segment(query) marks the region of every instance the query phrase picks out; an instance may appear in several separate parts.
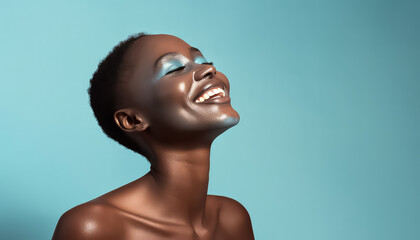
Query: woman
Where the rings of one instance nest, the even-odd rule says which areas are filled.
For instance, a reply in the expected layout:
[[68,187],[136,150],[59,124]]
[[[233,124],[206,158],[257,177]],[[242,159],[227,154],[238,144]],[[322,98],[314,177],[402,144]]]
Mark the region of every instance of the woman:
[[92,107],[99,124],[107,135],[128,148],[145,156],[151,162],[151,170],[141,178],[124,186],[70,210],[61,216],[52,239],[58,240],[73,239],[143,239],[147,240],[162,239],[216,239],[243,240],[254,239],[250,218],[245,208],[234,200],[222,196],[207,195],[209,172],[210,149],[213,141],[217,136],[238,123],[239,115],[230,104],[228,79],[206,60],[198,49],[192,47],[179,38],[169,35],[154,35],[138,34],[120,43],[100,64],[92,79],[89,91]]

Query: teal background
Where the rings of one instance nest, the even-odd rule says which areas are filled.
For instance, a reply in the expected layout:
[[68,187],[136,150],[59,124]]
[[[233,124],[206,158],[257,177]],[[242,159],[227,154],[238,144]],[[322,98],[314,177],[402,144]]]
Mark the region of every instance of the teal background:
[[256,239],[320,240],[329,239],[351,240],[378,239],[420,239],[420,76],[420,5],[418,1],[326,1],[86,1],[1,1],[0,6],[0,116],[1,122],[0,145],[0,225],[1,239],[50,239],[60,214],[73,207],[136,179],[148,171],[147,161],[106,138],[99,128],[88,104],[88,81],[100,61],[117,42],[136,32],[173,34],[201,49],[207,59],[228,76],[232,86],[232,104],[242,117],[240,123],[218,138],[213,145],[209,193],[232,197],[242,203],[251,215]]

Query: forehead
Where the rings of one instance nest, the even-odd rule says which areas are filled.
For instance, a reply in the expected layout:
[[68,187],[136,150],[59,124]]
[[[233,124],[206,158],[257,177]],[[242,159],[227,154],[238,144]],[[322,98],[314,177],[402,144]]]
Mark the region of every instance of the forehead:
[[191,46],[181,39],[171,35],[166,35],[163,34],[159,35],[151,35],[145,36],[137,40],[129,49],[126,55],[125,60],[130,65],[142,66],[142,70],[149,69],[153,69],[153,65],[156,60],[161,56],[169,52],[176,52],[188,57],[190,54],[190,50]]

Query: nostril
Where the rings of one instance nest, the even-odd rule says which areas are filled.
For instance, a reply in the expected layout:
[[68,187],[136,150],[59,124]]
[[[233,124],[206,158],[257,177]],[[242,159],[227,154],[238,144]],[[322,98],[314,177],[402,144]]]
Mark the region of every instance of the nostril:
[[205,78],[212,78],[214,76],[213,72],[208,72],[202,77]]

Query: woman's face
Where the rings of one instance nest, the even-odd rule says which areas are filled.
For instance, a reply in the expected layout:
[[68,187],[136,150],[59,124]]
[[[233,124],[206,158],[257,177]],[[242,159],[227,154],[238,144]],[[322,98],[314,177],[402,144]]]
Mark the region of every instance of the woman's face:
[[134,108],[148,124],[151,135],[185,134],[209,132],[219,134],[238,123],[239,115],[231,106],[229,94],[230,90],[229,82],[225,75],[217,71],[213,65],[209,63],[198,49],[192,47],[179,38],[169,35],[149,35],[141,38],[132,45],[125,56],[120,77],[120,82],[117,91],[121,106]]

